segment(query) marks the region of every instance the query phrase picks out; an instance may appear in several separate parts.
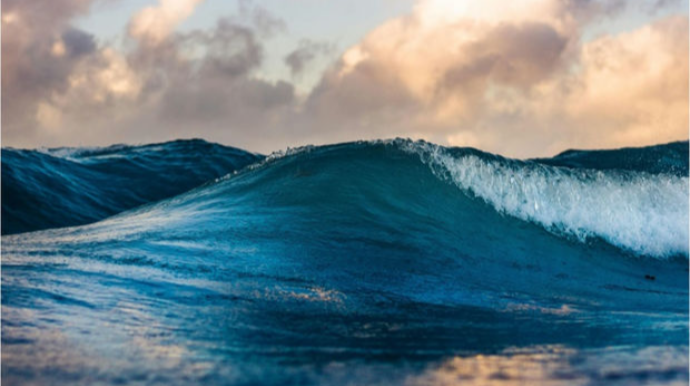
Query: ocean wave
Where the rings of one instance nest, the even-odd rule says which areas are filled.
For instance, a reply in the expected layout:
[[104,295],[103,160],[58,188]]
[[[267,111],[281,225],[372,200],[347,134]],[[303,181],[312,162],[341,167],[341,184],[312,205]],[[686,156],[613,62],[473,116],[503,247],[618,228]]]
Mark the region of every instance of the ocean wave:
[[[585,243],[593,239],[601,239],[615,246],[638,255],[667,258],[678,255],[688,256],[689,235],[688,216],[689,181],[687,173],[687,143],[674,143],[646,148],[605,151],[568,151],[550,159],[514,160],[468,148],[448,148],[423,141],[396,140],[363,141],[323,148],[308,146],[293,148],[273,153],[260,162],[218,180],[227,180],[235,175],[266,167],[285,157],[295,157],[295,163],[313,153],[358,149],[364,155],[368,148],[384,146],[417,156],[437,178],[454,185],[468,195],[482,199],[500,213],[540,225],[552,233]],[[398,178],[410,178],[400,174]]]
[[644,255],[667,257],[675,255],[688,255],[688,177],[665,173],[655,174],[616,169],[610,170],[599,170],[587,168],[574,169],[506,159],[461,149],[450,150],[428,143],[403,141],[398,144],[407,151],[419,155],[422,161],[429,165],[436,175],[453,183],[461,189],[490,203],[496,210],[521,219],[537,223],[558,234],[571,235],[584,242],[591,237],[599,237],[619,247]]
[[[234,171],[216,180],[221,182],[243,176],[242,180],[255,179],[253,195],[260,195],[271,178],[259,177],[268,174],[278,179],[282,164],[288,162],[292,168],[309,170],[312,157],[318,157],[325,174],[330,174],[328,185],[314,185],[308,196],[326,195],[333,187],[347,181],[337,176],[343,162],[364,163],[385,163],[389,165],[370,172],[356,183],[364,184],[390,177],[392,172],[399,181],[391,180],[386,192],[372,192],[394,202],[400,194],[395,190],[404,180],[426,178],[400,171],[395,164],[403,153],[415,156],[437,178],[458,188],[469,197],[478,198],[502,214],[540,225],[554,234],[584,243],[598,238],[633,254],[662,258],[679,255],[688,256],[688,176],[678,172],[687,169],[680,157],[686,147],[677,143],[649,148],[647,160],[645,149],[624,149],[619,164],[614,164],[614,153],[570,151],[550,159],[519,161],[467,148],[447,148],[422,141],[396,140],[360,142],[318,147],[307,146],[274,153],[264,159],[235,149],[218,147],[204,142],[182,141],[137,147],[115,146],[107,148],[54,149],[49,152],[60,158],[22,151],[9,151],[3,161],[3,189],[6,193],[3,203],[3,233],[14,233],[14,228],[28,230],[88,223],[148,202],[153,202],[191,188],[226,172]],[[203,195],[218,197],[218,187],[205,186]],[[302,187],[291,183],[284,188],[295,190],[286,194],[301,195]],[[11,226],[34,218],[41,225]],[[401,206],[413,207],[416,198],[407,196]],[[46,208],[45,201],[60,212],[37,213]],[[652,160],[667,159],[664,169]],[[195,205],[201,208],[209,204],[199,200]],[[601,157],[602,169],[593,168]],[[186,200],[184,195],[172,200],[178,202]],[[430,215],[438,212],[438,208],[429,208]],[[652,165],[648,172],[640,165]]]

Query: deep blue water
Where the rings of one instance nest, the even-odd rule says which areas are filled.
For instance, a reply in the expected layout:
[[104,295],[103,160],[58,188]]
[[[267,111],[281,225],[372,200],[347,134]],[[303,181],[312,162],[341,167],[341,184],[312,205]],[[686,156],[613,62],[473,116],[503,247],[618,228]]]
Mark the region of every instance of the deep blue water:
[[2,149],[2,235],[90,223],[138,206],[174,196],[258,161],[264,157],[237,149],[199,140],[180,140],[166,143],[141,146],[116,145],[104,148],[63,148],[39,150]]
[[[568,152],[548,160],[517,161],[471,149],[445,148],[428,143],[397,140],[301,148],[279,153],[183,194],[139,207],[88,225],[2,236],[2,380],[8,384],[314,384],[359,385],[365,384],[450,385],[519,384],[590,385],[688,384],[688,142],[606,152]],[[3,150],[3,206],[7,197],[4,174],[7,150]],[[163,156],[155,169],[166,175]]]

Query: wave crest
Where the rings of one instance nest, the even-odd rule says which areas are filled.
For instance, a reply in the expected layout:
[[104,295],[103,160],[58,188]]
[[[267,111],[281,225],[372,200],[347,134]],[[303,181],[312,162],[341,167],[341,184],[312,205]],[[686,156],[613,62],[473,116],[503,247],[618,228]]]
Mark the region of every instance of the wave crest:
[[688,178],[669,174],[654,174],[616,170],[575,169],[545,165],[537,162],[512,160],[490,155],[467,149],[450,149],[424,142],[396,141],[404,151],[418,155],[423,162],[428,165],[436,176],[452,183],[467,193],[480,198],[500,212],[528,221],[534,222],[557,234],[573,236],[583,242],[592,237],[598,237],[614,245],[638,254],[664,258],[676,255],[688,255]]

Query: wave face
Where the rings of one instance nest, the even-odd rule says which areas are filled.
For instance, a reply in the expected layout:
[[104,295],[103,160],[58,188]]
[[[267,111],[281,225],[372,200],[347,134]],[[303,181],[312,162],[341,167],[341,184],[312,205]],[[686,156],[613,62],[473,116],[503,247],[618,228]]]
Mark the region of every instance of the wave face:
[[201,184],[258,161],[262,157],[241,150],[210,143],[200,140],[179,140],[172,142],[141,146],[116,145],[104,148],[61,148],[38,151],[6,148],[2,150],[2,235],[90,223],[138,206],[180,194]]
[[677,171],[553,164],[549,161],[516,161],[470,149],[440,147],[429,143],[397,140],[302,148],[269,156],[263,161],[181,195],[84,226],[5,236],[2,267],[3,381],[19,384],[66,381],[74,384],[138,382],[177,384],[480,384],[684,384],[688,375],[688,176]]

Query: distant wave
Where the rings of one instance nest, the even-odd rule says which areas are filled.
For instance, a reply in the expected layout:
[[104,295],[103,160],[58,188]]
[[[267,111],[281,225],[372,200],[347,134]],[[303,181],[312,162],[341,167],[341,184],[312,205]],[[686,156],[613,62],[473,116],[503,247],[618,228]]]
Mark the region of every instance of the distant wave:
[[565,151],[552,158],[535,159],[536,162],[556,166],[562,166],[574,168],[586,168],[600,170],[625,170],[655,174],[670,174],[678,176],[688,176],[689,172],[688,166],[689,148],[687,140],[660,145],[636,148],[626,148],[611,150],[571,150]]
[[203,183],[255,162],[263,157],[248,152],[199,140],[179,140],[167,143],[139,146],[116,145],[103,148],[64,148],[37,150],[23,150],[8,148],[2,149],[2,235],[90,223],[131,208],[182,193]]

